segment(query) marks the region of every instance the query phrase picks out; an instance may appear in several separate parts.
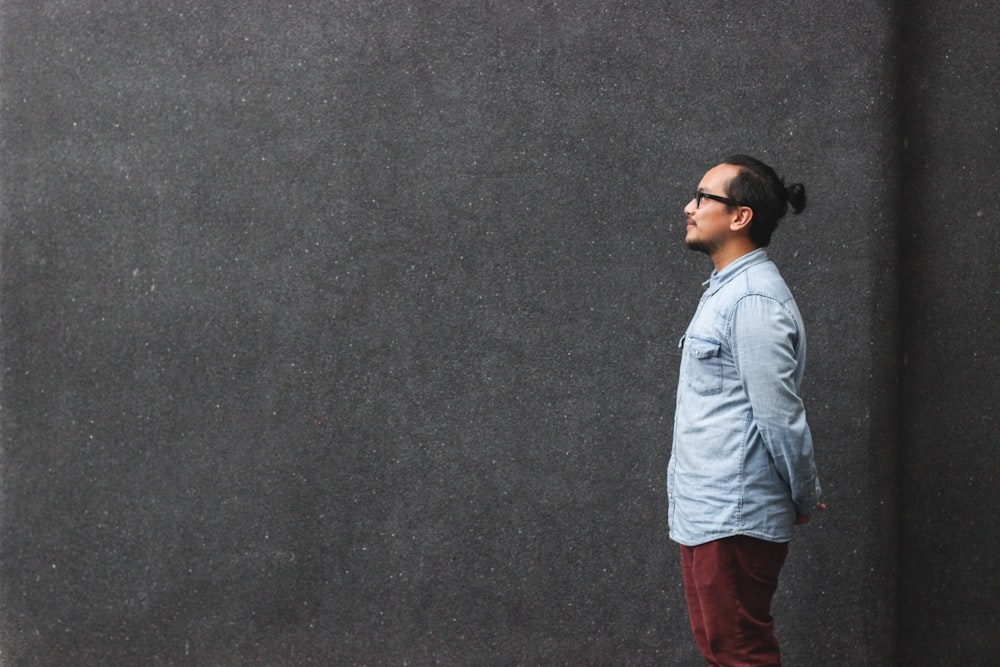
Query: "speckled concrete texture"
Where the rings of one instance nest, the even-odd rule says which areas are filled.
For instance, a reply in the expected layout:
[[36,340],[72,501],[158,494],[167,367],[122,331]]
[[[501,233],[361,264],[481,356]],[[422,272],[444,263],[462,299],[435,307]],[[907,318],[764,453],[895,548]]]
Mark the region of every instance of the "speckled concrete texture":
[[1000,455],[996,446],[1000,359],[995,326],[1000,322],[1000,281],[996,269],[1000,241],[996,157],[1000,148],[1000,53],[995,46],[1000,24],[995,8],[983,3],[918,3],[905,11],[901,55],[904,164],[901,230],[903,298],[903,408],[901,416],[900,664],[926,666],[946,664],[986,665],[996,662],[1000,644],[995,622],[1000,598],[1000,532],[992,511],[1000,476]]
[[[995,145],[996,55],[956,37],[981,25],[914,5],[904,16],[887,3],[662,3],[462,2],[130,2],[4,0],[0,5],[0,318],[3,372],[0,393],[0,652],[3,664],[697,665],[684,605],[676,546],[667,539],[664,484],[678,362],[675,349],[712,267],[682,246],[682,211],[704,170],[732,151],[756,154],[808,188],[810,206],[778,229],[770,251],[795,293],[810,333],[806,392],[828,509],[795,539],[774,608],[788,665],[887,665],[908,641],[926,658],[960,634],[969,664],[995,643],[949,592],[985,603],[971,583],[995,570],[968,563],[942,582],[941,570],[993,529],[943,516],[953,510],[985,509],[991,472],[989,412],[966,410],[995,383],[996,346],[976,349],[964,335],[967,311],[984,332],[997,307],[986,298],[972,312],[934,275],[943,264],[973,291],[995,255],[990,151],[957,160],[947,139],[966,149]],[[967,341],[953,367],[934,355],[944,336]],[[958,459],[938,449],[944,431],[965,453]],[[949,24],[954,41],[924,37]],[[949,108],[945,91],[961,91],[961,108]]]

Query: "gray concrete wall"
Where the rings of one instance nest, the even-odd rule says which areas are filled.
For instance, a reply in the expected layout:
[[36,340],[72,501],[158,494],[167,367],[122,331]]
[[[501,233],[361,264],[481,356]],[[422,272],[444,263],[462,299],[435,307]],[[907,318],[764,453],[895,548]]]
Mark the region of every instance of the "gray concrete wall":
[[1000,473],[997,431],[1000,354],[995,327],[1000,320],[1000,281],[996,270],[1000,245],[1000,190],[995,186],[1000,139],[1000,54],[995,41],[1000,22],[995,8],[984,3],[919,3],[905,13],[900,94],[903,123],[904,164],[900,230],[903,295],[901,315],[904,402],[901,413],[900,658],[903,665],[994,665],[1000,650],[997,619],[1000,614],[1000,535],[993,509]]
[[[996,652],[989,615],[996,570],[978,545],[997,543],[985,495],[996,480],[991,425],[993,287],[970,299],[995,254],[991,147],[996,145],[996,55],[988,44],[990,12],[963,6],[962,18],[918,2],[902,14],[889,3],[666,3],[96,2],[0,2],[1,375],[0,646],[5,664],[512,664],[697,665],[684,607],[676,549],[666,536],[664,479],[678,359],[674,351],[711,267],[682,246],[682,209],[705,169],[731,151],[755,153],[809,188],[809,208],[779,228],[771,250],[797,296],[811,335],[806,395],[829,509],[795,540],[776,603],[780,636],[790,665],[940,664],[958,642],[969,665]],[[957,339],[959,355],[938,354]]]

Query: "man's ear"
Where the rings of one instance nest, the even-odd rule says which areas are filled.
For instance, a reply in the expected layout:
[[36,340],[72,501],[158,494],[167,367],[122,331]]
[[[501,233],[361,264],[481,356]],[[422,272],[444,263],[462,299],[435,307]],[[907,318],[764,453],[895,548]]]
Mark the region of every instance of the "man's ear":
[[749,226],[753,216],[753,209],[747,206],[739,206],[736,211],[736,216],[730,226],[732,231],[745,231]]

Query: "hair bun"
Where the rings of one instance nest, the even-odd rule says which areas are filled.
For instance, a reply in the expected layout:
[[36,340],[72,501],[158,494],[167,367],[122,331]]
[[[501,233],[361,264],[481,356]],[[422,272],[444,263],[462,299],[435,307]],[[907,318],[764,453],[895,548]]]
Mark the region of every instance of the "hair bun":
[[806,207],[806,197],[804,185],[801,183],[793,183],[785,188],[787,200],[796,214],[801,212]]

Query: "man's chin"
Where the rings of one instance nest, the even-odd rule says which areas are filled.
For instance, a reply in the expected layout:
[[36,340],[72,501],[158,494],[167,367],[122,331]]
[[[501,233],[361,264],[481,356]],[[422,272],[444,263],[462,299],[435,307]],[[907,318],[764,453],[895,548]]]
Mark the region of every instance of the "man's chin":
[[686,247],[690,250],[704,253],[708,255],[708,249],[706,245],[700,241],[693,239],[686,239],[685,242]]

